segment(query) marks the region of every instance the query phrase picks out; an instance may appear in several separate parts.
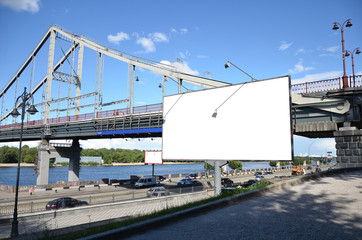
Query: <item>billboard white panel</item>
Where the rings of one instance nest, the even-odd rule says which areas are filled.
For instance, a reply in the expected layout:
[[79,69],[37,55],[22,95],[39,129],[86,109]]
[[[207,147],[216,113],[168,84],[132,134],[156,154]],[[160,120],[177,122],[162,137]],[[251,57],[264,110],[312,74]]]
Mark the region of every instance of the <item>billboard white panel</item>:
[[290,76],[282,77],[205,90],[169,96],[164,97],[163,119],[164,117],[162,144],[162,160],[228,160],[292,161],[293,151],[291,117]]
[[145,151],[145,159],[144,157],[145,164],[163,164],[162,157],[162,152],[160,151]]

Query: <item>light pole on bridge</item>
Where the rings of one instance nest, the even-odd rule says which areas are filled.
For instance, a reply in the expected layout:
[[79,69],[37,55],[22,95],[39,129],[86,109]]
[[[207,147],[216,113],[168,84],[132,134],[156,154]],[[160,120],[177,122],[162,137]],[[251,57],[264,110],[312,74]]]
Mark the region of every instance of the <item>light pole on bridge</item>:
[[353,52],[346,50],[345,52],[345,56],[347,57],[351,55],[352,63],[353,80],[353,83],[355,87],[355,77],[354,62],[354,52],[355,54],[359,54],[362,52],[358,49],[360,48],[357,48],[352,51]]
[[349,27],[353,26],[351,25],[353,24],[349,21],[352,19],[348,19],[341,25],[340,23],[336,22],[334,22],[333,30],[337,30],[339,29],[338,24],[341,28],[342,42],[342,48],[343,66],[343,78],[342,76],[343,82],[343,88],[348,88],[348,78],[346,74],[345,59],[345,55],[344,38],[344,26]]
[[[23,128],[23,127],[25,112],[25,106],[29,104],[29,108],[26,110],[29,114],[33,115],[38,112],[38,111],[33,104],[26,103],[29,99],[33,99],[31,94],[26,92],[26,88],[25,86],[23,94],[18,97],[15,103],[15,107],[11,113],[12,116],[15,117],[21,115],[21,127],[20,133],[19,150],[18,158],[17,171],[16,189],[15,194],[15,200],[13,218],[11,232],[11,237],[19,236],[18,227],[17,211],[18,199],[19,180],[20,172],[21,149],[22,146]],[[17,103],[20,98],[21,100],[21,114],[18,111],[16,107]]]

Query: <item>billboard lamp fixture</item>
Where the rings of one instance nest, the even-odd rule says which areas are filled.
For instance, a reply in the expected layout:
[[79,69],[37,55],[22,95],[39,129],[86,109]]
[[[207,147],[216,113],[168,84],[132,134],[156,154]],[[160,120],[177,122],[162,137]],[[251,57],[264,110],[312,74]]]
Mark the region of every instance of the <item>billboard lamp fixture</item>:
[[229,61],[227,61],[224,65],[225,69],[230,67],[230,63],[232,65],[245,74],[251,78],[251,82],[252,81],[258,80],[254,78],[243,70],[234,64]]

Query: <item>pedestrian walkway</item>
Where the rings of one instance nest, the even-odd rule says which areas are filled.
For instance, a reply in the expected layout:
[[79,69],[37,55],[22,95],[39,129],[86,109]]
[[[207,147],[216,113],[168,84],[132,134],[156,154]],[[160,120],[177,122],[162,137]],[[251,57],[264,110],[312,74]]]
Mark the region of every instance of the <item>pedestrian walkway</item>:
[[[230,206],[230,205],[189,218],[181,220],[147,231],[131,236],[127,240],[156,239],[171,240],[230,239],[296,239],[300,240],[321,239],[362,240],[362,170],[350,172],[336,174],[310,181],[284,189],[268,193],[260,197],[255,197]],[[119,239],[123,239],[121,234]]]

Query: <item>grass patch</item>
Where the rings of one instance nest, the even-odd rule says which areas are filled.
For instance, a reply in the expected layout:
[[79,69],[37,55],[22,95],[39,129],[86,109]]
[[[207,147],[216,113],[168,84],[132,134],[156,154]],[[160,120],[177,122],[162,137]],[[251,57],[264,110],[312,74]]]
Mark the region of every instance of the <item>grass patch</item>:
[[162,216],[180,211],[201,205],[220,199],[234,195],[243,193],[249,191],[267,186],[271,184],[271,182],[263,181],[257,183],[253,186],[247,187],[249,188],[244,188],[238,187],[232,190],[222,191],[220,195],[216,197],[212,197],[198,201],[186,204],[181,206],[169,208],[160,211],[145,215],[141,216],[134,217],[134,218],[118,222],[111,223],[101,226],[89,228],[82,231],[75,232],[62,235],[58,236],[52,236],[50,230],[41,240],[51,239],[58,240],[69,240],[76,239],[107,231],[118,228],[123,227],[144,221]]

